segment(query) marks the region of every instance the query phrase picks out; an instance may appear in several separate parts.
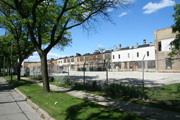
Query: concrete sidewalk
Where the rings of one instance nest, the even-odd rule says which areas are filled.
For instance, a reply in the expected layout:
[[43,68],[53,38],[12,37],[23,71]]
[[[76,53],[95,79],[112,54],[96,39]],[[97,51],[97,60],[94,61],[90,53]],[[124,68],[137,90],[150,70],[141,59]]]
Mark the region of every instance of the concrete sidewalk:
[[10,87],[7,82],[5,82],[1,77],[0,80],[0,120],[43,120],[35,110],[28,104],[27,103],[23,97],[22,97],[11,88]]
[[[131,103],[126,101],[122,101],[114,99],[104,97],[88,93],[83,92],[81,91],[71,90],[66,88],[60,87],[58,87],[54,85],[50,85],[51,90],[60,91],[58,92],[63,92],[72,96],[86,100],[97,103],[98,104],[105,106],[109,106],[119,108],[121,111],[130,113],[138,115],[150,120],[180,120],[180,112],[175,112],[161,109],[152,107],[150,107],[138,104]],[[44,85],[40,82],[35,81],[27,78],[22,78],[22,79],[30,81],[35,83],[41,86],[43,86]]]

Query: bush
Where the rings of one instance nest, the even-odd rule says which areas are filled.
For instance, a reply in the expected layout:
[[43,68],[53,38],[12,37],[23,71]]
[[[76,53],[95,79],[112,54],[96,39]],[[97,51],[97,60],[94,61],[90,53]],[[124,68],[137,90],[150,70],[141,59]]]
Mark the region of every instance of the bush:
[[73,83],[73,81],[68,77],[64,77],[63,80],[64,84],[68,85],[72,85]]
[[139,91],[139,89],[132,86],[131,87],[128,85],[124,85],[120,83],[121,84],[115,83],[113,83],[109,85],[108,92],[113,95],[117,96],[120,95],[127,96],[131,98],[139,98],[140,97],[142,93],[140,89]]
[[[78,83],[76,82],[73,87],[73,89],[77,90],[81,90],[94,91],[101,91],[101,86],[99,86],[95,83],[93,81],[92,85],[87,83],[85,85],[81,83]],[[93,83],[94,83],[94,84],[93,85]]]
[[42,75],[38,75],[37,78],[38,80],[42,80]]
[[55,81],[54,77],[51,77],[49,78],[50,82],[54,82]]

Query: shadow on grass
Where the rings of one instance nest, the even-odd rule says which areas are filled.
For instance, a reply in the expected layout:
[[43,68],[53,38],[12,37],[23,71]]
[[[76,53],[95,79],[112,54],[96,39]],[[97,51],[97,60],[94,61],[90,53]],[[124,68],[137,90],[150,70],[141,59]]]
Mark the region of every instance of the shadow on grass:
[[33,83],[28,81],[22,80],[18,81],[14,80],[10,81],[8,81],[11,86],[11,87],[16,88],[22,86],[29,86],[33,84]]
[[[137,117],[137,116],[129,114],[122,112],[115,108],[106,107],[98,105],[97,104],[86,101],[85,102],[69,107],[66,111],[67,115],[66,120],[81,120],[78,118],[82,118],[86,120],[97,120],[101,119],[106,120],[139,120],[141,119]],[[91,111],[89,109],[90,107]]]

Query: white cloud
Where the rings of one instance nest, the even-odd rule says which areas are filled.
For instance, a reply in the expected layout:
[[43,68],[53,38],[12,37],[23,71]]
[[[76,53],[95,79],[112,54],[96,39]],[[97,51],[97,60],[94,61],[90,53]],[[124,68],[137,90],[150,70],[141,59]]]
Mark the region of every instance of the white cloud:
[[40,58],[37,52],[33,52],[33,55],[31,56],[27,59],[25,59],[25,61],[34,62],[40,61]]
[[125,12],[121,13],[118,17],[123,17],[121,16],[127,15],[127,12]]
[[[130,4],[136,2],[136,0],[127,0],[123,1],[120,1],[121,4],[116,6],[121,7],[121,5],[125,5]],[[107,12],[111,12],[115,9],[113,8],[109,8],[108,7]],[[112,1],[113,1],[114,0],[112,0]]]
[[175,5],[175,1],[171,0],[163,0],[158,3],[154,3],[150,2],[143,7],[143,10],[146,10],[142,13],[146,14],[150,14],[159,10],[160,9],[171,6],[174,6]]
[[[27,61],[32,62],[36,62],[40,61],[40,58],[38,53],[36,52],[34,52],[32,56],[31,56],[27,59],[24,60]],[[56,59],[60,57],[64,57],[66,55],[61,55],[57,53],[54,53],[50,52],[49,54],[48,52],[47,59],[51,59],[52,58]]]
[[107,11],[110,12],[114,10],[114,8],[108,8]]
[[127,0],[131,3],[133,3],[137,0]]

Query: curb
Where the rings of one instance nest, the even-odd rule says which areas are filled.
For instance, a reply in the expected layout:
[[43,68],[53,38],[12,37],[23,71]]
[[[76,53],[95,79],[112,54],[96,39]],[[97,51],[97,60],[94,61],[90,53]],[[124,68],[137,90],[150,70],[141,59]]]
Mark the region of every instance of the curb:
[[37,113],[41,116],[40,117],[46,120],[56,120],[53,118],[45,111],[37,105],[34,103],[29,99],[21,92],[16,88],[14,88],[15,92],[17,92],[20,96],[24,98],[25,100],[36,112]]

